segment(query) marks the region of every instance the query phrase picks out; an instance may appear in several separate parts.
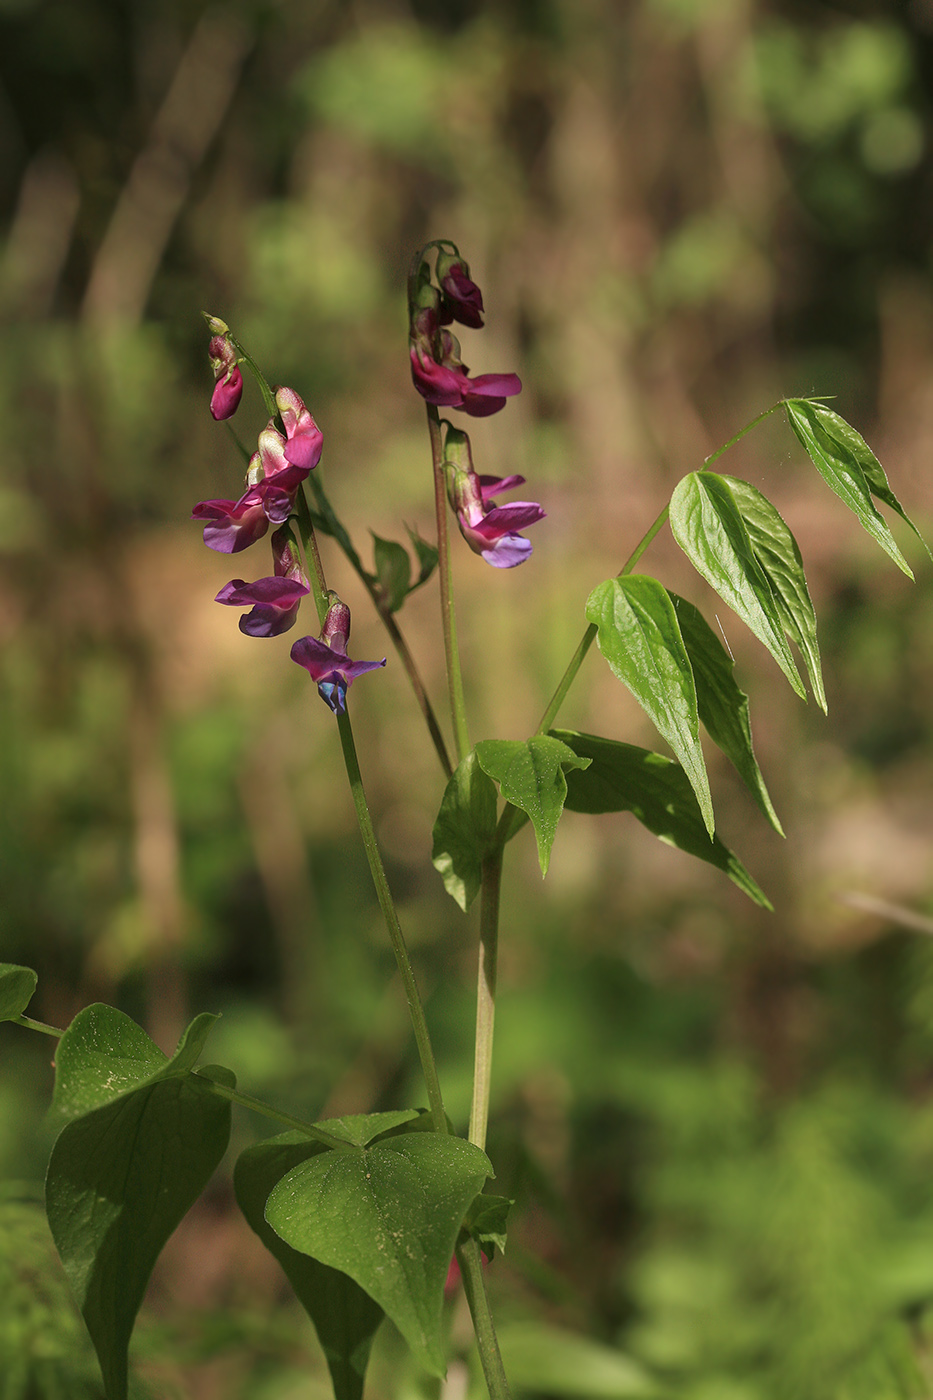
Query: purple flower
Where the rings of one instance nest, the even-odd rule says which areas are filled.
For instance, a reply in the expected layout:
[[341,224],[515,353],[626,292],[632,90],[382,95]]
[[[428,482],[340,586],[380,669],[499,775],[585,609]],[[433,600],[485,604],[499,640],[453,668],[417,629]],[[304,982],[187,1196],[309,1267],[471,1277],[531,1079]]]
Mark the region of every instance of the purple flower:
[[521,379],[515,374],[488,374],[470,378],[467,367],[461,361],[459,344],[454,336],[440,328],[437,308],[429,306],[418,310],[412,320],[410,343],[411,372],[415,387],[425,400],[435,406],[457,408],[473,416],[489,416],[501,410],[508,398],[521,392]]
[[267,532],[269,522],[264,508],[263,497],[258,488],[250,487],[237,502],[217,499],[200,502],[193,509],[192,520],[207,521],[204,530],[204,543],[210,548],[223,553],[237,553],[253,544]]
[[512,568],[524,562],[532,552],[532,545],[519,531],[546,517],[546,513],[538,503],[514,502],[504,506],[493,505],[492,497],[525,484],[525,479],[518,475],[501,478],[477,475],[473,469],[469,436],[447,424],[445,446],[449,477],[449,497],[456,514],[460,530],[469,547],[494,568]]
[[294,625],[302,598],[308,594],[309,586],[304,574],[294,539],[287,525],[282,525],[272,536],[274,575],[249,583],[239,579],[230,580],[217,594],[215,601],[233,606],[251,607],[251,611],[239,619],[239,628],[246,635],[257,637],[270,637],[282,634]]
[[305,668],[317,685],[320,696],[336,715],[345,713],[346,691],[354,679],[368,671],[385,666],[387,660],[351,662],[347,654],[346,649],[350,625],[350,610],[332,593],[332,601],[325,618],[320,639],[307,636],[296,641],[290,651],[291,659]]
[[443,294],[443,308],[442,319],[448,321],[452,319],[473,328],[481,328],[483,324],[483,300],[480,288],[471,280],[468,267],[462,258],[452,253],[441,251],[438,255],[435,272]]
[[225,335],[218,334],[213,336],[209,344],[209,359],[216,383],[211,397],[210,410],[215,420],[226,420],[234,414],[239,404],[243,389],[242,374],[238,365],[235,347]]

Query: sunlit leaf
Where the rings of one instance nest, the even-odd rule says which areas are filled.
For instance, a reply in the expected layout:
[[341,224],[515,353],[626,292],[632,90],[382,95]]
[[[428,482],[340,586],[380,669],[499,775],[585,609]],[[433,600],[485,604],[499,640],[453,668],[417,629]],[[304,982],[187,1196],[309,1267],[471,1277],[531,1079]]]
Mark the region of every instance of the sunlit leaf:
[[456,1239],[467,1208],[492,1170],[481,1149],[461,1139],[434,1133],[413,1133],[385,1139],[367,1148],[314,1154],[288,1172],[271,1191],[266,1208],[267,1223],[293,1248],[350,1276],[393,1320],[417,1358],[433,1374],[444,1375],[446,1362],[441,1334],[443,1290]]
[[[145,1084],[66,1124],[53,1146],[46,1181],[46,1204],[50,1228],[68,1278],[98,1354],[108,1400],[123,1400],[127,1392],[127,1347],[149,1277],[163,1245],[204,1188],[226,1149],[230,1130],[230,1102],[213,1094],[206,1078],[186,1072]],[[233,1075],[215,1068],[210,1073],[232,1087]]]
[[825,713],[826,705],[817,635],[817,620],[807,585],[799,548],[791,532],[776,509],[757,489],[742,479],[726,476],[726,481],[738,506],[756,557],[767,578],[786,633],[802,652],[814,695]]
[[880,464],[859,434],[837,414],[823,404],[801,399],[785,400],[785,408],[792,428],[815,466],[830,487],[856,515],[863,527],[907,576],[913,578],[913,573],[893,538],[886,523],[874,505],[872,495],[883,501],[898,513],[920,538],[919,534],[892,492]]
[[[361,1400],[372,1340],[384,1316],[383,1309],[349,1276],[293,1248],[270,1227],[264,1214],[268,1197],[278,1182],[295,1168],[327,1149],[297,1132],[288,1132],[247,1149],[239,1157],[234,1172],[234,1185],[238,1203],[248,1223],[281,1266],[297,1296],[313,1322],[332,1377],[336,1400]],[[352,1121],[344,1118],[319,1125],[338,1135],[337,1124],[349,1125]],[[359,1136],[359,1123],[354,1123],[350,1131]],[[369,1115],[371,1119],[392,1115]]]
[[638,747],[592,735],[558,729],[551,732],[591,763],[587,769],[568,772],[566,809],[584,813],[629,812],[662,841],[721,869],[754,903],[771,910],[771,904],[739,859],[716,837],[710,842],[693,790],[681,766],[665,756]]
[[695,605],[671,592],[671,597],[695,678],[699,718],[712,739],[731,761],[751,792],[763,813],[777,832],[783,833],[754,754],[748,710],[748,697],[738,686],[733,678],[734,662]]
[[477,744],[475,751],[478,763],[488,776],[498,782],[502,796],[514,806],[526,814],[534,826],[541,872],[546,875],[551,850],[566,795],[565,769],[585,766],[585,762],[550,736],[537,735],[525,741],[489,740]]
[[11,1020],[21,1015],[34,994],[38,979],[37,974],[30,968],[9,963],[0,963],[0,1021]]
[[671,600],[663,586],[650,576],[632,575],[609,580],[595,588],[586,602],[586,617],[598,628],[597,644],[612,670],[635,697],[676,755],[694,790],[710,837],[714,833],[715,823],[707,773],[699,737],[699,717],[694,676]]
[[677,484],[670,501],[670,525],[675,539],[697,570],[770,651],[797,694],[806,699],[806,693],[785,635],[783,619],[772,589],[757,557],[739,508],[726,479],[708,471],[690,473]]
[[475,753],[471,752],[460,763],[447,784],[433,831],[432,861],[441,876],[447,891],[466,912],[480,890],[483,860],[491,849],[497,822],[497,796],[495,786],[479,764]]

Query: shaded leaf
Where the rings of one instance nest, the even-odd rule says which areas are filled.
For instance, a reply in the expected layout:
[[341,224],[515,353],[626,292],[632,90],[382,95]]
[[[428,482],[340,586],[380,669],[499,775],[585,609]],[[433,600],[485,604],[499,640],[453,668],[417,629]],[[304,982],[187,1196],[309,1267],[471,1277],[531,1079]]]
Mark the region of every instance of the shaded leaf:
[[498,783],[502,796],[530,819],[535,829],[540,868],[546,875],[551,849],[567,791],[564,769],[587,766],[576,754],[550,736],[536,735],[525,741],[488,740],[476,745],[476,757],[483,771]]
[[38,978],[35,971],[24,966],[8,963],[0,963],[0,1021],[12,1020],[21,1015],[31,999],[36,989]]
[[438,548],[421,537],[416,530],[406,526],[409,537],[417,555],[419,566],[418,580],[412,585],[411,592],[429,579],[437,565],[438,559]]
[[483,860],[492,847],[497,821],[497,796],[494,784],[479,765],[475,752],[471,752],[460,763],[447,784],[433,831],[432,861],[441,876],[446,890],[465,912],[470,907],[480,888]]
[[748,696],[740,689],[733,678],[734,662],[696,606],[675,594],[670,593],[695,678],[699,717],[712,739],[731,761],[751,792],[763,813],[775,830],[784,835],[754,755],[750,725]]
[[409,556],[403,546],[393,541],[386,540],[373,533],[375,566],[377,585],[389,611],[394,613],[400,609],[409,591],[411,564]]
[[522,1393],[538,1393],[575,1400],[649,1400],[655,1396],[672,1394],[667,1386],[662,1387],[632,1358],[595,1340],[546,1323],[532,1322],[508,1323],[497,1330],[505,1369],[513,1386]]
[[[384,1317],[383,1309],[347,1275],[291,1247],[268,1225],[264,1214],[268,1197],[278,1182],[296,1167],[328,1149],[296,1132],[288,1132],[249,1148],[240,1155],[234,1171],[234,1185],[238,1203],[248,1223],[280,1265],[314,1325],[331,1374],[336,1400],[360,1400],[373,1337]],[[336,1125],[350,1120],[335,1120],[319,1125],[338,1135]],[[373,1119],[389,1115],[367,1115]]]
[[680,765],[666,757],[635,746],[595,736],[559,729],[551,732],[579,754],[592,760],[588,769],[568,773],[567,810],[593,814],[628,810],[660,840],[721,869],[754,903],[771,910],[770,902],[737,857],[716,837],[710,841],[693,791]]
[[[213,1094],[207,1081],[187,1072],[145,1084],[66,1124],[52,1149],[46,1181],[46,1205],[51,1232],[98,1355],[108,1400],[123,1400],[127,1392],[127,1348],[150,1273],[165,1242],[202,1191],[226,1149],[230,1130],[230,1103]],[[215,1068],[211,1074],[233,1086],[233,1075]]]
[[714,834],[715,822],[707,774],[699,736],[698,706],[694,676],[671,599],[661,584],[650,576],[634,575],[608,580],[594,589],[586,603],[586,617],[598,628],[598,646],[616,677],[629,689],[673,751],[692,785],[710,837]]
[[785,635],[783,619],[768,580],[757,558],[739,508],[726,479],[708,471],[690,473],[677,484],[670,502],[670,524],[675,540],[697,570],[769,650],[797,694],[806,699],[806,693]]
[[364,1147],[376,1138],[412,1122],[422,1116],[421,1110],[414,1109],[381,1112],[370,1114],[347,1115],[343,1117],[319,1121],[315,1126],[355,1146]]
[[491,1259],[496,1249],[501,1253],[505,1253],[507,1238],[507,1220],[510,1209],[514,1202],[509,1198],[481,1193],[475,1197],[469,1208],[464,1221],[464,1227],[480,1246],[487,1258]]
[[757,559],[768,579],[785,631],[802,652],[815,698],[825,713],[827,707],[822,677],[816,617],[806,582],[801,555],[795,539],[775,507],[749,483],[735,477],[724,477],[739,508]]
[[813,463],[831,489],[855,514],[864,528],[907,576],[913,579],[913,574],[892,536],[886,523],[874,505],[872,495],[885,502],[901,516],[919,538],[919,533],[892,492],[880,464],[859,434],[837,414],[823,404],[801,399],[788,399],[784,404],[790,425]]
[[366,1148],[315,1154],[289,1171],[272,1190],[266,1208],[266,1221],[291,1247],[349,1275],[382,1307],[401,1332],[418,1360],[437,1376],[446,1372],[441,1330],[444,1285],[459,1229],[469,1204],[491,1172],[490,1163],[477,1146],[447,1135],[414,1133],[384,1140]]

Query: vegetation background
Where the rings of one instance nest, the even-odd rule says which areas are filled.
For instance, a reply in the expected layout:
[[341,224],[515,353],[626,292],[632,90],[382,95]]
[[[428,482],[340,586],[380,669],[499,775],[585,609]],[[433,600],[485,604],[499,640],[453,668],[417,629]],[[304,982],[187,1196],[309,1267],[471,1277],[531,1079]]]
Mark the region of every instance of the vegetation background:
[[[581,635],[585,594],[619,566],[683,474],[780,396],[827,393],[875,448],[897,492],[928,534],[933,520],[933,4],[928,0],[223,0],[2,0],[0,7],[0,636],[0,957],[40,971],[34,1014],[60,1025],[95,998],[121,1005],[167,1050],[194,1011],[224,1012],[210,1052],[250,1090],[310,1116],[422,1101],[406,1020],[342,782],[332,722],[281,640],[254,643],[212,599],[229,574],[186,517],[197,499],[237,495],[240,465],[224,431],[210,420],[203,307],[227,320],[271,376],[298,389],[324,429],[327,489],[357,538],[431,531],[430,462],[422,406],[408,379],[403,281],[413,249],[436,235],[458,242],[487,298],[487,331],[462,337],[472,370],[519,370],[525,392],[473,433],[480,471],[523,474],[548,511],[527,567],[500,575],[463,550],[456,563],[474,737],[525,737]],[[773,664],[661,537],[646,564],[720,620],[751,701],[758,754],[789,837],[781,843],[711,754],[720,827],[777,906],[762,915],[716,873],[660,845],[628,818],[565,817],[544,886],[528,839],[515,842],[506,887],[491,1149],[499,1191],[517,1199],[508,1253],[490,1275],[518,1393],[543,1397],[677,1396],[682,1400],[882,1400],[933,1395],[933,734],[931,567],[907,539],[917,586],[893,569],[816,477],[775,415],[723,463],[770,495],[799,538],[821,624],[830,718],[777,684]],[[327,1395],[326,1373],[310,1327],[237,1213],[223,1173],[166,1248],[135,1344],[141,1387],[156,1396],[273,1400]],[[365,773],[425,991],[451,1113],[462,1122],[468,1108],[475,931],[444,894],[427,856],[442,783],[399,666],[391,665],[352,693]],[[92,1396],[96,1375],[36,1205],[47,1151],[48,1044],[3,1026],[0,1056],[0,1368],[10,1397]],[[644,717],[593,655],[561,721],[653,746]],[[372,1367],[371,1398],[434,1395],[385,1328]],[[401,614],[435,696],[443,692],[435,597],[428,587]],[[327,549],[328,576],[354,609],[354,655],[382,656],[386,641],[348,569]],[[443,1395],[482,1393],[458,1360]],[[261,427],[259,394],[248,386],[238,422]],[[452,1354],[466,1353],[464,1317],[452,1304]],[[269,1129],[240,1117],[239,1147]]]

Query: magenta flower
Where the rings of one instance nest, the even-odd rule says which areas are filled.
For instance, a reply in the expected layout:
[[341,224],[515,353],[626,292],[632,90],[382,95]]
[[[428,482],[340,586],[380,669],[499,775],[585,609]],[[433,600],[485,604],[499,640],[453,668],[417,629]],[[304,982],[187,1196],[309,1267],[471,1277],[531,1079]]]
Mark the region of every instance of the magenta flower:
[[205,520],[204,541],[208,547],[223,553],[235,553],[247,548],[266,533],[269,523],[278,525],[287,520],[292,511],[298,487],[320,460],[323,439],[320,431],[299,397],[292,389],[278,388],[276,398],[286,429],[284,437],[271,420],[259,436],[257,450],[250,459],[247,474],[247,489],[238,501],[212,500],[199,503],[192,512],[192,519]]
[[412,320],[410,343],[410,355],[412,376],[415,387],[425,400],[435,406],[457,408],[473,416],[489,416],[501,410],[508,398],[521,392],[521,379],[515,374],[488,374],[470,378],[467,367],[461,361],[459,344],[454,336],[440,328],[438,310],[431,305],[418,310]]
[[468,266],[461,257],[442,251],[437,256],[436,273],[443,295],[442,321],[454,320],[473,328],[481,328],[483,324],[483,300],[480,288],[471,280]]
[[274,576],[247,583],[240,579],[231,580],[217,593],[215,601],[232,606],[250,607],[251,611],[239,619],[239,629],[246,635],[257,637],[270,637],[282,634],[294,625],[302,598],[308,594],[309,586],[302,568],[296,544],[287,523],[276,530],[272,537]]
[[226,420],[234,414],[239,404],[243,389],[243,378],[238,365],[235,347],[225,335],[218,334],[213,336],[209,344],[209,359],[216,383],[211,397],[210,410],[215,420]]
[[347,654],[346,649],[350,625],[350,610],[332,593],[333,599],[325,619],[320,640],[309,636],[296,640],[290,651],[291,659],[305,668],[317,685],[320,696],[335,714],[345,713],[347,689],[357,677],[369,671],[385,666],[387,660],[351,662]]
[[546,513],[538,503],[515,502],[500,507],[491,503],[493,497],[524,484],[525,479],[518,475],[501,478],[477,475],[473,469],[470,442],[466,434],[448,424],[446,428],[445,453],[448,471],[448,492],[461,532],[469,547],[494,568],[512,568],[525,561],[532,552],[532,545],[519,531],[546,517]]

